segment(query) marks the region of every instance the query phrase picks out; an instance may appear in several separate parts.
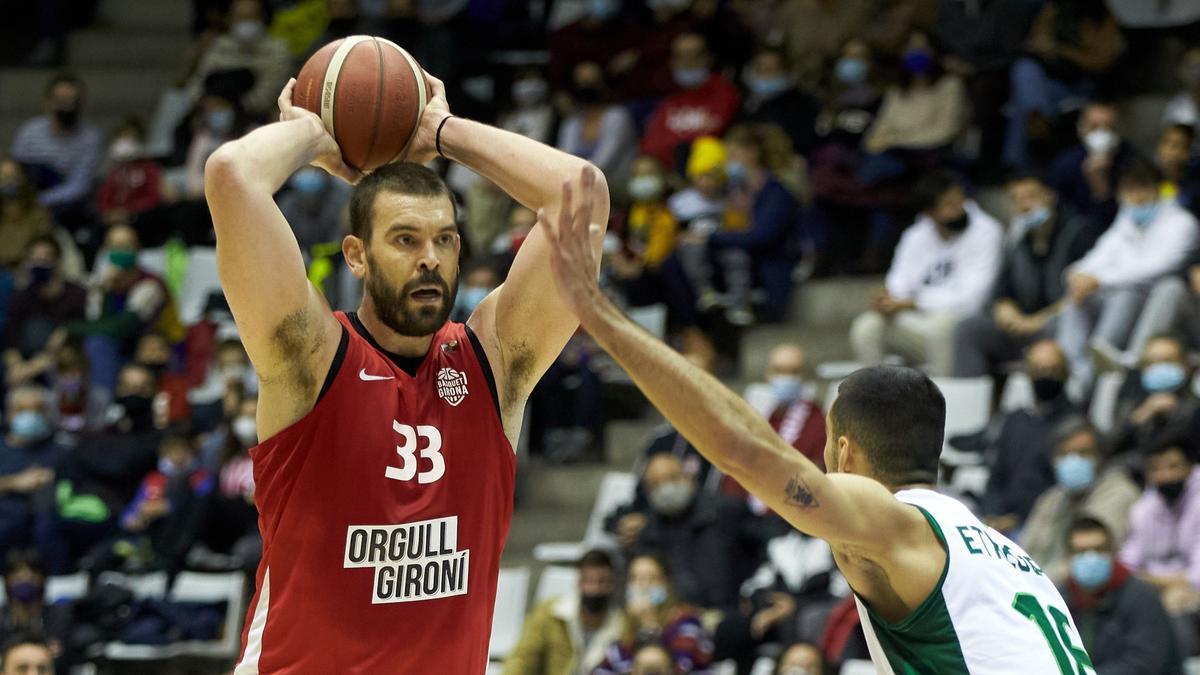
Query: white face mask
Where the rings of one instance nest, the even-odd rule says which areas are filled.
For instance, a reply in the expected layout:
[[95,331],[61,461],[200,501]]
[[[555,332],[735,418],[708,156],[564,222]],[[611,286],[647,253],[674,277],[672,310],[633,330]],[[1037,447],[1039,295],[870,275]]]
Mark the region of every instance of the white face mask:
[[246,415],[235,418],[232,424],[232,431],[241,444],[248,447],[256,445],[258,441],[256,427],[256,418]]
[[1083,138],[1083,142],[1088,151],[1093,154],[1103,154],[1112,151],[1119,144],[1119,138],[1114,131],[1104,128],[1097,128],[1087,133]]
[[257,20],[241,20],[231,24],[230,33],[238,40],[244,42],[252,42],[257,40],[263,35],[265,28],[262,22]]
[[114,141],[110,148],[110,160],[117,162],[124,162],[133,160],[139,158],[142,153],[142,145],[137,140],[127,137],[123,137]]

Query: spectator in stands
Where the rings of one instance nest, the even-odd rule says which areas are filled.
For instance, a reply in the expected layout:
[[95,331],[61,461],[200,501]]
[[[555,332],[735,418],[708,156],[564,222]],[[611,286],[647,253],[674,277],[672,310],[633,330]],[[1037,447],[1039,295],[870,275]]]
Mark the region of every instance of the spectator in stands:
[[67,323],[85,319],[87,293],[82,287],[63,278],[61,266],[61,247],[52,236],[42,235],[32,241],[25,250],[23,283],[13,294],[9,305],[3,355],[7,386],[16,386],[45,376],[54,369],[56,345],[51,339],[56,329]]
[[676,670],[683,673],[704,672],[712,661],[713,646],[710,637],[700,622],[697,610],[680,599],[672,585],[672,578],[665,563],[655,555],[638,554],[631,559],[628,567],[622,636],[605,651],[604,661],[593,671],[593,675],[614,675],[631,672],[635,655],[643,646],[656,645],[666,650]]
[[499,116],[497,126],[544,143],[550,143],[555,125],[555,111],[550,102],[549,85],[540,70],[526,70],[519,74],[514,81],[511,88],[511,96],[513,107]]
[[864,183],[871,185],[898,178],[912,170],[938,164],[948,154],[951,146],[967,123],[966,90],[961,77],[943,70],[939,56],[925,33],[917,32],[909,36],[902,58],[902,73],[899,83],[888,88],[878,114],[863,140],[863,147],[870,154],[859,173]]
[[[1025,167],[1030,165],[1030,139],[1036,126],[1037,135],[1046,138],[1051,124],[1057,119],[1070,99],[1085,97],[1093,90],[1095,77],[1111,67],[1123,49],[1120,28],[1102,3],[1083,3],[1055,0],[1043,5],[1025,40],[1027,54],[1012,65],[1009,127],[1005,147],[1005,160],[1010,166]],[[1094,153],[1090,169],[1101,173],[1104,153],[1116,148],[1116,137],[1109,137],[1110,147],[1088,147]],[[1097,193],[1102,202],[1108,196]],[[1115,132],[1115,125],[1106,128]]]
[[[57,652],[72,626],[72,609],[64,603],[46,604],[46,569],[40,556],[34,549],[13,549],[5,557],[4,582],[7,603],[0,612],[0,635],[9,637],[22,632],[34,632],[49,636],[53,642],[52,647]],[[5,675],[10,671],[2,670],[0,675]]]
[[256,419],[257,397],[240,391],[235,395],[238,399],[234,410],[202,446],[198,460],[200,466],[217,476],[217,482],[200,529],[199,542],[188,554],[188,563],[220,569],[255,570],[261,556],[261,538],[257,525],[258,514],[255,504],[255,486],[249,450],[258,443]]
[[764,47],[756,54],[748,66],[743,80],[748,93],[743,103],[742,116],[745,122],[756,124],[772,124],[778,126],[788,135],[795,150],[803,155],[811,152],[816,146],[815,124],[820,108],[819,103],[814,98],[797,87],[789,64],[782,50],[774,47]]
[[568,463],[583,460],[597,453],[597,441],[601,439],[606,420],[601,402],[601,383],[592,361],[599,350],[589,336],[581,331],[573,335],[530,396],[531,416],[538,424],[532,428],[541,428],[540,451],[545,458],[556,463]]
[[132,362],[144,366],[153,373],[160,394],[156,402],[165,416],[166,425],[188,424],[191,420],[191,411],[188,399],[189,385],[188,379],[179,366],[179,361],[173,352],[170,340],[160,332],[150,331],[141,335],[133,352]]
[[1071,417],[1061,422],[1054,434],[1054,471],[1056,484],[1041,495],[1030,512],[1020,536],[1021,545],[1055,583],[1065,583],[1069,576],[1071,552],[1067,549],[1069,529],[1078,517],[1085,516],[1096,519],[1106,526],[1113,549],[1119,548],[1128,534],[1130,509],[1139,496],[1139,491],[1122,466],[1105,466],[1098,432],[1083,417]]
[[[564,675],[593,672],[603,659],[607,647],[620,639],[622,630],[622,617],[616,592],[618,585],[614,561],[608,551],[594,549],[583,554],[577,566],[579,575],[577,592],[548,599],[536,607],[526,619],[519,640],[507,657],[503,668],[506,675]],[[674,666],[668,661],[668,669]]]
[[1059,340],[1072,362],[1073,374],[1086,385],[1092,381],[1093,370],[1088,354],[1088,342],[1101,343],[1108,352],[1125,347],[1139,312],[1146,300],[1152,284],[1161,277],[1181,271],[1185,262],[1200,246],[1200,233],[1195,216],[1174,203],[1159,198],[1159,174],[1153,166],[1141,161],[1129,165],[1121,174],[1119,195],[1122,207],[1114,222],[1085,256],[1068,269],[1067,288],[1057,329]]
[[1138,156],[1133,146],[1120,137],[1118,130],[1118,110],[1114,104],[1095,100],[1087,104],[1080,114],[1077,127],[1080,143],[1061,152],[1054,160],[1050,168],[1052,185],[1061,200],[1070,204],[1078,211],[1088,215],[1100,222],[1110,222],[1117,209],[1116,196],[1118,179],[1124,172],[1125,167]]
[[713,69],[712,58],[704,37],[695,33],[685,33],[674,39],[671,50],[671,65],[677,90],[659,103],[647,123],[642,142],[642,152],[656,157],[664,166],[673,167],[678,165],[677,157],[683,154],[679,151],[698,138],[723,134],[732,121],[740,106],[740,94],[735,85]]
[[1200,176],[1196,165],[1191,158],[1191,150],[1195,144],[1196,130],[1192,125],[1172,124],[1164,128],[1160,133],[1155,152],[1154,161],[1163,178],[1160,190],[1161,199],[1168,201],[1173,200],[1194,214],[1200,209]]
[[1144,453],[1146,490],[1134,505],[1130,515],[1130,533],[1118,556],[1120,561],[1131,568],[1159,591],[1167,611],[1173,615],[1192,613],[1200,604],[1200,580],[1196,572],[1200,565],[1200,492],[1200,473],[1195,470],[1192,439],[1180,436],[1149,447]]
[[1175,638],[1171,623],[1153,586],[1138,577],[1123,563],[1114,559],[1119,547],[1104,522],[1090,517],[1073,519],[1066,537],[1071,569],[1070,580],[1061,591],[1095,669],[1099,673],[1122,672],[1150,675],[1178,675],[1183,673],[1183,654]]
[[252,115],[264,117],[273,111],[280,90],[287,81],[291,67],[291,59],[286,42],[266,32],[266,9],[262,0],[235,0],[230,7],[228,32],[214,40],[202,57],[189,87],[189,93],[195,99],[199,98],[207,76],[215,72],[244,71],[249,75],[247,84],[239,100],[246,111]]
[[10,636],[4,644],[0,675],[55,675],[55,666],[53,656],[50,646],[41,636],[30,633]]
[[15,133],[11,151],[12,157],[26,168],[39,192],[38,201],[53,212],[58,223],[73,230],[87,224],[92,186],[103,157],[102,138],[98,129],[83,118],[84,83],[75,76],[65,72],[52,77],[45,90],[47,113],[26,121]]
[[824,107],[817,120],[816,132],[824,141],[849,149],[857,149],[865,135],[872,125],[881,104],[882,96],[871,49],[863,39],[849,38],[842,46],[839,58],[834,63],[831,80],[825,95]]
[[0,161],[0,265],[13,266],[20,261],[20,257],[35,238],[51,234],[51,220],[49,212],[38,203],[37,192],[22,165],[12,158],[5,158]]
[[613,102],[602,68],[596,63],[588,61],[575,65],[570,96],[574,104],[572,111],[563,120],[558,133],[557,146],[560,150],[589,160],[617,184],[623,183],[629,176],[630,165],[637,155],[637,134],[632,117],[624,106]]
[[811,643],[803,642],[790,645],[781,654],[772,675],[825,675],[825,665],[823,656],[819,648]]
[[114,531],[117,524],[116,515],[130,503],[141,481],[155,467],[161,434],[154,425],[153,400],[157,393],[153,373],[141,366],[132,363],[121,369],[115,392],[115,405],[110,410],[108,427],[102,431],[83,434],[74,450],[68,454],[56,475],[56,514],[35,526],[35,539],[38,548],[45,556],[50,574],[70,573],[82,557]]
[[1140,449],[1158,444],[1168,438],[1200,432],[1200,401],[1191,390],[1193,369],[1183,344],[1175,336],[1159,335],[1147,342],[1136,369],[1131,371],[1119,393],[1116,406],[1114,428],[1110,436],[1110,443],[1114,454],[1133,453]]
[[828,62],[835,58],[846,42],[862,34],[864,28],[872,18],[878,4],[869,0],[850,0],[843,2],[832,2],[825,0],[790,0],[785,2],[781,12],[772,14],[773,29],[784,39],[784,48],[795,68],[800,86],[809,90],[817,88],[826,73]]
[[1200,124],[1200,108],[1198,104],[1200,100],[1200,47],[1192,47],[1185,52],[1181,60],[1178,72],[1178,77],[1183,89],[1169,101],[1163,113],[1163,122],[1168,125],[1172,124],[1194,126]]
[[291,176],[288,183],[290,189],[279,195],[277,202],[281,211],[291,225],[301,250],[313,256],[314,247],[323,244],[336,243],[339,252],[350,199],[351,186],[343,181],[336,180],[322,170],[315,167],[304,167]]
[[138,216],[158,206],[162,199],[160,184],[161,179],[159,164],[145,156],[145,128],[140,118],[130,117],[124,121],[115,134],[108,151],[109,168],[99,189],[98,206],[100,214],[107,224],[134,224]]
[[641,32],[624,14],[622,0],[597,0],[587,3],[587,8],[578,19],[551,32],[549,38],[549,67],[548,74],[551,86],[558,91],[569,86],[573,69],[577,63],[589,61],[601,64],[609,77],[619,77],[637,60],[634,49]]
[[1055,472],[1052,465],[1054,429],[1065,420],[1081,412],[1068,398],[1064,389],[1070,370],[1064,352],[1053,340],[1043,339],[1030,346],[1025,356],[1025,371],[1033,384],[1035,400],[1029,407],[1005,414],[1001,419],[998,434],[992,445],[992,452],[995,456],[981,508],[991,526],[1001,531],[1011,531],[1019,527],[1026,518],[1040,495],[1055,483]]
[[664,301],[660,269],[666,259],[675,251],[678,221],[667,205],[667,179],[659,162],[651,156],[644,155],[637,158],[632,166],[632,175],[627,185],[627,192],[632,202],[626,215],[621,249],[606,259],[615,281],[631,305],[642,306]]
[[958,321],[983,309],[1000,267],[1003,235],[1001,226],[988,214],[967,198],[957,176],[941,169],[923,177],[914,189],[916,204],[921,211],[915,223],[902,236],[886,278],[885,287],[876,295],[871,310],[855,318],[849,337],[857,360],[864,365],[877,364],[892,350],[911,362],[928,363],[931,374],[948,375],[952,372],[954,329]]
[[1067,267],[1085,254],[1095,241],[1096,233],[1093,221],[1075,212],[1069,204],[1060,202],[1051,188],[1036,173],[1017,173],[1009,179],[1007,187],[1014,214],[1011,230],[1015,243],[1006,250],[997,281],[991,311],[967,318],[957,325],[955,336],[955,374],[961,378],[997,374],[1004,364],[1017,359],[1025,348],[1034,341],[1053,334],[1061,299],[1065,292],[1065,272]]
[[495,269],[487,264],[476,263],[471,265],[464,265],[467,269],[455,298],[455,303],[451,313],[451,320],[465,323],[479,303],[501,284],[501,280]]
[[42,387],[24,386],[11,390],[8,396],[7,418],[9,430],[0,440],[0,558],[14,547],[30,544],[35,514],[49,508],[51,496],[46,488],[54,481],[54,468],[64,455],[66,450],[55,440],[55,427],[52,421],[49,392]]
[[203,201],[203,179],[205,163],[218,146],[241,133],[246,127],[244,108],[227,85],[218,78],[209,78],[203,95],[199,100],[191,125],[194,131],[186,147],[184,182],[181,197],[184,201]]
[[137,258],[140,247],[135,231],[127,225],[117,225],[109,228],[105,240],[106,258],[97,263],[100,310],[95,319],[67,324],[63,328],[69,336],[83,338],[91,366],[91,384],[112,390],[117,371],[125,360],[130,357],[140,334],[150,328],[163,333],[174,344],[184,337],[174,302],[162,279],[139,266]]
[[768,421],[784,440],[820,467],[824,468],[824,449],[826,438],[826,430],[823,412],[813,400],[804,380],[806,357],[803,347],[795,343],[777,344],[768,354],[764,376],[771,389],[771,406],[767,413]]

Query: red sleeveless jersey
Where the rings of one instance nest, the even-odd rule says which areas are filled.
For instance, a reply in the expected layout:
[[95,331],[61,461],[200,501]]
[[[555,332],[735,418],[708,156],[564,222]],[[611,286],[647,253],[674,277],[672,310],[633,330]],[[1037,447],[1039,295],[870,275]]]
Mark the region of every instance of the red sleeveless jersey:
[[477,339],[463,324],[445,323],[413,377],[387,355],[352,316],[335,314],[344,327],[342,341],[320,398],[307,416],[251,450],[264,553],[243,636],[243,651],[234,673],[342,674],[485,673],[500,558],[512,516],[515,458],[500,421],[492,373]]

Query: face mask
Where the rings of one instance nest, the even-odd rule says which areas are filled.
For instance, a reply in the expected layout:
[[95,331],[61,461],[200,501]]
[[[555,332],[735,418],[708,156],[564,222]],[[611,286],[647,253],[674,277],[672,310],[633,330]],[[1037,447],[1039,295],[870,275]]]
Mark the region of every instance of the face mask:
[[49,435],[50,429],[44,415],[35,411],[22,411],[12,416],[10,427],[13,434],[27,440],[35,440],[43,438]]
[[1142,387],[1146,392],[1155,393],[1175,391],[1183,384],[1186,378],[1186,373],[1181,365],[1171,362],[1164,362],[1150,365],[1143,370],[1141,376]]
[[735,185],[743,184],[747,178],[747,170],[744,164],[737,160],[730,159],[726,161],[725,169],[726,177],[730,184]]
[[122,408],[125,414],[133,424],[135,428],[143,428],[148,425],[149,420],[152,410],[153,401],[151,397],[139,395],[130,395],[115,398],[114,402]]
[[30,604],[42,598],[45,593],[42,586],[33,582],[27,581],[19,581],[12,584],[8,590],[8,596],[17,602],[24,604]]
[[969,216],[965,213],[957,218],[941,223],[944,228],[950,232],[955,233],[960,233],[966,230],[969,225]]
[[546,81],[539,79],[524,79],[513,84],[512,89],[512,94],[514,102],[521,106],[531,106],[542,102],[545,98],[548,92],[548,87]]
[[232,24],[230,31],[233,36],[238,40],[245,43],[256,41],[263,35],[264,29],[264,25],[261,21],[255,20],[241,20]]
[[1095,460],[1076,454],[1068,454],[1056,460],[1054,464],[1056,479],[1059,484],[1070,492],[1077,492],[1083,490],[1092,485],[1095,477]]
[[5,182],[0,184],[0,198],[4,198],[9,199],[14,198],[20,193],[20,185],[15,182]]
[[69,108],[59,108],[54,111],[55,118],[59,125],[65,129],[73,129],[77,124],[79,116],[79,109],[75,107]]
[[172,477],[180,472],[180,467],[170,460],[164,457],[158,460],[157,468],[160,473],[168,477]]
[[1110,580],[1113,568],[1113,561],[1111,556],[1094,551],[1087,551],[1073,556],[1071,563],[1071,576],[1080,587],[1090,590],[1100,588]]
[[595,614],[603,612],[608,608],[610,601],[610,595],[589,595],[585,594],[580,596],[581,606],[585,612]]
[[324,171],[314,168],[305,168],[295,173],[290,180],[290,185],[300,193],[308,195],[319,193],[325,184]]
[[216,110],[207,112],[205,116],[205,123],[208,129],[214,133],[223,134],[227,133],[232,129],[235,118],[235,113],[231,108],[224,110]]
[[589,13],[592,18],[598,21],[605,21],[615,15],[619,9],[619,3],[615,0],[590,0],[589,5]]
[[1128,205],[1123,207],[1124,215],[1130,219],[1138,228],[1143,228],[1149,225],[1154,219],[1157,213],[1158,207],[1158,203],[1149,203],[1151,204],[1133,205]]
[[1088,151],[1093,154],[1104,154],[1109,152],[1117,146],[1119,139],[1114,131],[1104,128],[1099,128],[1091,131],[1086,134],[1083,139],[1083,143]]
[[648,496],[649,504],[660,514],[669,517],[679,516],[691,505],[695,491],[694,484],[689,480],[684,479],[657,486]]
[[226,381],[241,381],[245,374],[246,370],[245,366],[236,364],[232,365],[228,365],[220,366],[219,369],[220,376]]
[[626,596],[627,604],[639,604],[643,602],[647,602],[655,607],[660,607],[667,601],[667,593],[664,586],[656,584],[645,589],[640,589],[633,587],[628,587]]
[[1015,231],[1022,234],[1040,226],[1049,220],[1051,214],[1049,208],[1042,206],[1034,209],[1027,213],[1021,214],[1017,214],[1013,219],[1013,227]]
[[472,312],[487,296],[492,290],[486,287],[470,286],[464,286],[458,294],[456,304],[467,313]]
[[141,143],[134,139],[127,137],[116,139],[110,148],[109,156],[112,161],[117,162],[127,162],[139,158],[142,154],[143,148]]
[[660,197],[663,189],[663,182],[661,177],[657,175],[643,175],[631,178],[628,185],[628,190],[632,198],[636,201],[654,201]]
[[679,86],[686,89],[692,89],[698,87],[708,80],[710,74],[708,67],[697,67],[695,68],[674,68],[672,72],[675,83]]
[[603,94],[600,88],[594,85],[584,85],[578,86],[574,89],[573,96],[576,102],[581,105],[592,105],[601,101]]
[[836,79],[845,84],[857,84],[865,81],[868,73],[868,65],[866,61],[860,58],[854,57],[842,57],[836,63],[834,72]]
[[1057,399],[1062,393],[1065,386],[1065,382],[1059,379],[1047,377],[1040,377],[1032,380],[1032,385],[1036,400],[1040,402],[1045,402]]
[[803,390],[803,380],[799,376],[791,375],[774,375],[769,378],[769,382],[775,401],[779,403],[790,403],[800,398]]
[[1185,482],[1181,480],[1156,485],[1156,489],[1167,503],[1173,506],[1179,499],[1182,495],[1185,486]]
[[108,252],[109,262],[115,267],[122,270],[128,270],[133,268],[136,263],[136,255],[133,251],[121,250],[112,250]]
[[44,265],[33,265],[28,268],[29,282],[31,286],[38,287],[50,281],[53,277],[55,269],[52,267]]
[[786,91],[789,87],[790,83],[788,79],[781,76],[767,78],[755,77],[751,77],[747,79],[747,86],[754,94],[762,98],[771,98]]
[[235,436],[242,445],[249,447],[257,444],[256,421],[254,417],[248,416],[238,416],[232,423],[232,430]]
[[932,55],[929,51],[922,49],[910,49],[903,54],[902,61],[902,65],[905,70],[911,74],[916,75],[925,75],[930,73],[933,69],[934,62]]

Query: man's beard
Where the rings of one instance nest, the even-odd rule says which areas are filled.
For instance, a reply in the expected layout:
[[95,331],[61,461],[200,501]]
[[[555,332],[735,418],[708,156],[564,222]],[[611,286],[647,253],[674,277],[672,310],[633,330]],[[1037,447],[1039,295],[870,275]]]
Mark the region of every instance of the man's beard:
[[[409,282],[399,289],[390,288],[380,275],[374,260],[367,254],[370,271],[365,278],[365,289],[370,296],[377,316],[385,325],[397,333],[407,337],[420,337],[433,334],[445,324],[453,307],[458,288],[457,277],[451,289],[444,279],[434,271],[425,271],[420,277]],[[437,286],[441,293],[441,304],[415,306],[410,294],[422,286]]]

